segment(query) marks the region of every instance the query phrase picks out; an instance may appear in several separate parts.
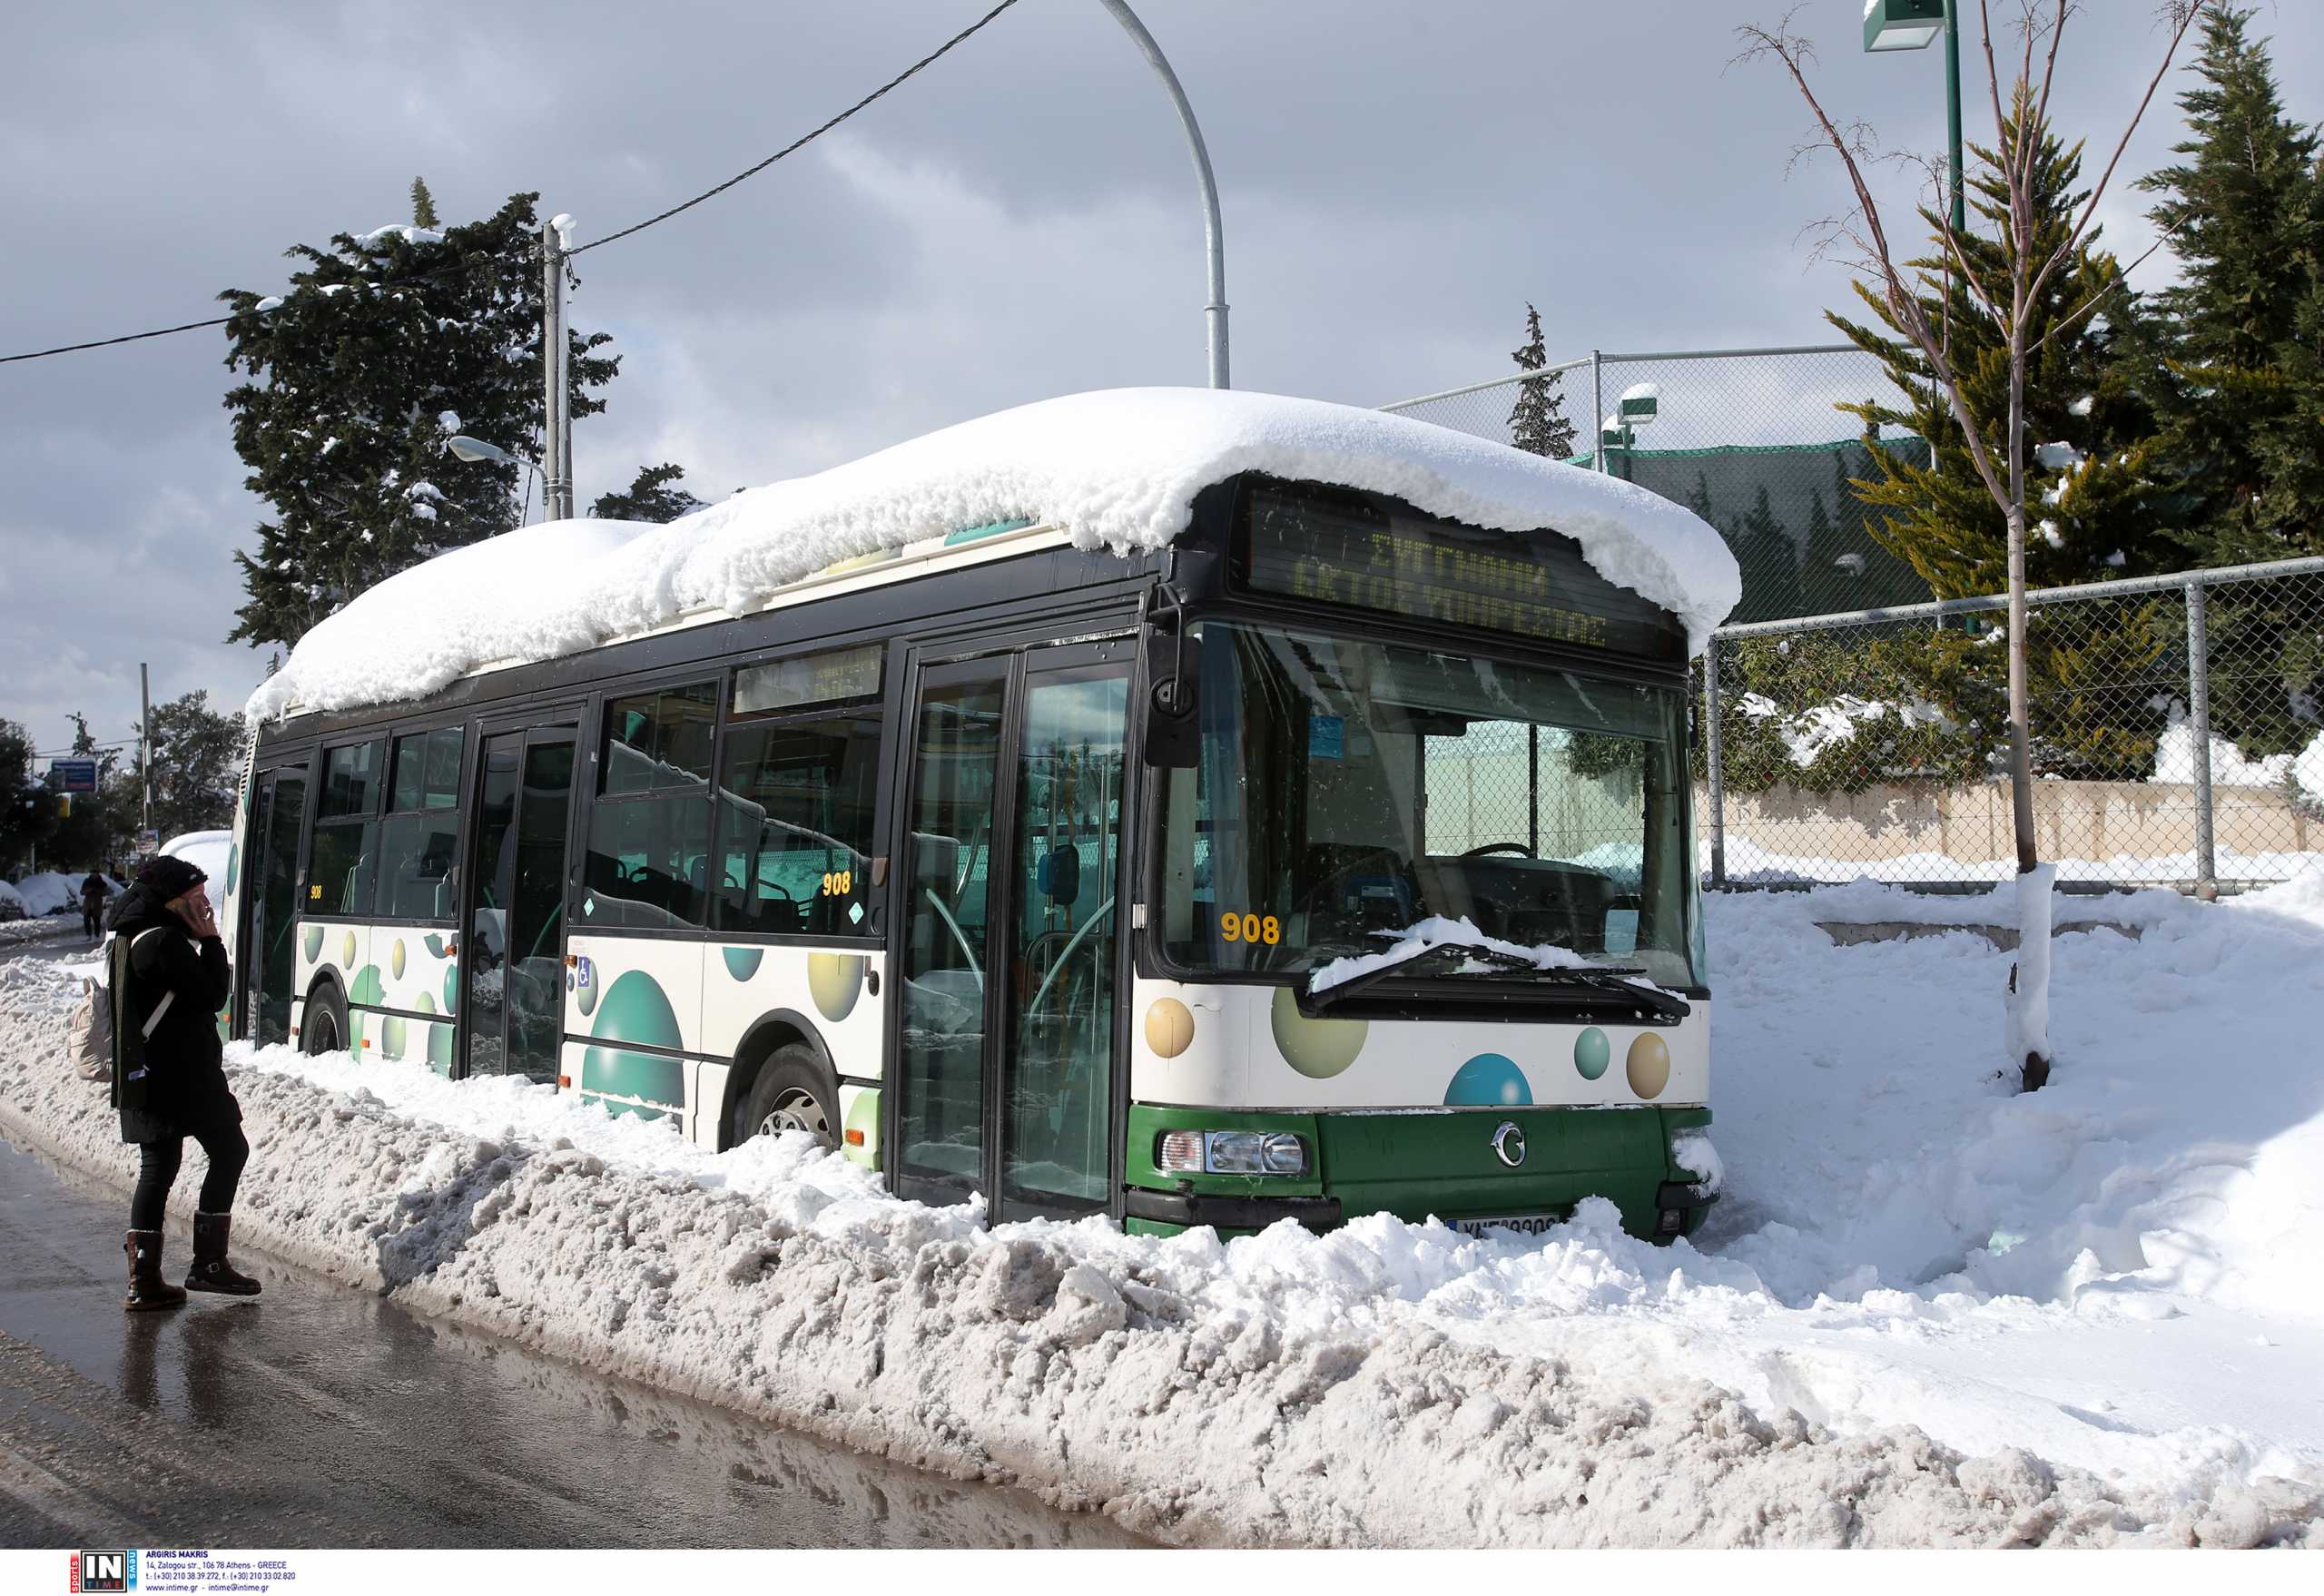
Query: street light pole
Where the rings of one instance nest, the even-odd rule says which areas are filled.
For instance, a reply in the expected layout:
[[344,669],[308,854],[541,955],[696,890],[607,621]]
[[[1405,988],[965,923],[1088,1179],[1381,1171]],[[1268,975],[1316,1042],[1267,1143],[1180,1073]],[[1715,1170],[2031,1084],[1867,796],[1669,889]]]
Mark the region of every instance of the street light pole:
[[1958,0],[1945,0],[1945,30],[1948,101],[1949,177],[1952,227],[1956,237],[1965,233],[1965,220],[1963,159],[1962,107],[1958,14]]
[[1218,389],[1229,389],[1228,309],[1225,292],[1223,230],[1216,182],[1205,143],[1183,87],[1157,44],[1125,0],[1100,0],[1137,44],[1168,93],[1187,139],[1204,203],[1207,252],[1208,300],[1206,308],[1209,387]]

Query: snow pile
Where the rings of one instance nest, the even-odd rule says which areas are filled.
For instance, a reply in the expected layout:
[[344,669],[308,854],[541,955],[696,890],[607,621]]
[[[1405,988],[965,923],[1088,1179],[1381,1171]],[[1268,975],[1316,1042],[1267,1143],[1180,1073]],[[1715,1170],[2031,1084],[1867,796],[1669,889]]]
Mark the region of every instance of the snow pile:
[[26,916],[30,911],[25,900],[13,886],[4,882],[0,882],[0,920],[12,921]]
[[1897,704],[1842,694],[1833,700],[1790,715],[1765,695],[1748,692],[1737,703],[1740,713],[1755,720],[1774,719],[1778,722],[1777,732],[1793,764],[1805,771],[1831,748],[1853,739],[1861,724],[1881,721],[1893,714],[1905,725],[1949,724],[1948,717],[1935,705],[1918,700]]
[[[2324,1543],[2324,1090],[2311,1040],[2324,1022],[2324,877],[2221,906],[2134,900],[2140,940],[2105,930],[2056,939],[2051,1087],[2014,1097],[1994,1082],[1990,1037],[2008,958],[1971,935],[1838,948],[1814,927],[1820,893],[1716,897],[1708,907],[1718,1012],[1716,1138],[1689,1138],[1681,1162],[1724,1196],[1698,1245],[1645,1246],[1594,1199],[1545,1237],[1476,1237],[1375,1216],[1319,1237],[1286,1225],[1248,1240],[1126,1237],[1103,1222],[984,1227],[978,1208],[931,1209],[886,1197],[872,1177],[794,1136],[717,1156],[521,1081],[445,1082],[420,1067],[236,1049],[231,1066],[257,1148],[237,1217],[255,1244],[562,1355],[960,1476],[1019,1482],[1166,1539],[1309,1543]],[[29,961],[0,968],[0,1118],[125,1186],[131,1167],[98,1089],[73,1079],[60,1058],[69,975]]]
[[[1377,938],[1394,939],[1392,945],[1378,952],[1336,958],[1315,970],[1307,984],[1310,993],[1319,993],[1371,972],[1402,964],[1441,946],[1469,948],[1527,961],[1539,970],[1589,967],[1591,961],[1571,949],[1551,944],[1530,946],[1502,941],[1481,931],[1467,917],[1432,916],[1401,931],[1375,931]],[[1480,961],[1472,969],[1488,970],[1492,965]]]
[[419,696],[492,661],[556,657],[697,613],[748,614],[772,591],[841,560],[1017,517],[1065,528],[1078,547],[1128,552],[1162,547],[1183,527],[1199,489],[1242,471],[1260,471],[1392,494],[1427,512],[1500,530],[1554,529],[1574,538],[1595,571],[1681,616],[1698,649],[1740,596],[1739,571],[1723,539],[1685,507],[1624,482],[1408,418],[1312,400],[1206,389],[1119,389],[1049,400],[955,426],[812,476],[757,488],[664,527],[587,520],[532,526],[439,557],[377,586],[313,629],[248,703],[253,718]]
[[[30,915],[40,916],[78,911],[81,897],[81,885],[87,872],[68,874],[54,872],[44,872],[26,875],[14,883],[13,890]],[[122,891],[124,884],[110,877],[105,878],[115,894]]]
[[[2319,732],[2299,754],[2278,754],[2255,760],[2247,758],[2233,740],[2211,734],[2210,771],[2212,786],[2283,790],[2293,785],[2310,796],[2324,798],[2324,732]],[[2158,740],[2152,782],[2191,784],[2196,779],[2196,753],[2192,729],[2183,705],[2173,702],[2167,727]]]

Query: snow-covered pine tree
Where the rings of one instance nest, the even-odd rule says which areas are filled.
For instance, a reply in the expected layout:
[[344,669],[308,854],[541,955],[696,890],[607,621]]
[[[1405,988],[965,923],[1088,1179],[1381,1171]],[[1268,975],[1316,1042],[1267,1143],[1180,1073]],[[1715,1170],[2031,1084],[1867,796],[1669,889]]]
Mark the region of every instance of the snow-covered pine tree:
[[[1565,458],[1573,454],[1577,428],[1565,414],[1561,380],[1554,377],[1521,381],[1518,399],[1509,419],[1512,442],[1520,449],[1553,458]],[[1512,355],[1521,369],[1535,370],[1547,366],[1547,353],[1537,309],[1528,302],[1525,344]]]
[[[271,507],[253,554],[238,551],[249,597],[228,640],[295,645],[307,630],[372,584],[422,559],[513,527],[522,515],[518,466],[458,462],[444,451],[447,437],[459,431],[517,453],[533,453],[543,424],[541,338],[542,291],[534,194],[516,194],[491,218],[439,231],[413,224],[333,237],[327,250],[297,244],[287,253],[300,265],[280,297],[230,289],[229,368],[250,377],[226,395],[236,449],[251,471],[245,483]],[[616,375],[618,358],[592,354],[608,336],[570,332],[571,408],[577,418],[603,409],[591,394]]]
[[[2157,423],[2120,345],[2124,321],[2142,313],[2113,255],[2096,246],[2096,227],[2043,286],[2027,322],[2024,409],[2028,458],[2027,586],[2040,587],[2173,569],[2183,562],[2149,504]],[[1870,429],[1894,425],[1931,443],[1935,459],[1925,468],[1890,449],[1871,450],[1876,478],[1856,492],[1878,515],[1872,535],[1914,567],[1941,598],[2000,593],[2007,585],[2007,521],[1979,473],[1925,355],[1905,333],[1876,287],[1854,286],[1880,325],[1859,325],[1833,311],[1827,318],[1854,343],[1880,359],[1903,401],[1842,404]],[[1967,191],[1972,226],[1961,247],[1975,287],[1955,273],[1945,302],[1946,264],[1936,254],[1906,263],[1919,280],[1918,298],[1929,322],[1947,328],[1951,360],[1973,413],[1983,419],[1990,458],[2004,458],[2010,376],[2006,333],[1987,302],[2012,303],[2005,167],[2020,145],[2020,121],[2005,121],[2002,154],[1972,144]],[[2033,259],[2046,259],[2066,237],[2085,196],[2078,188],[2082,146],[2064,147],[2045,126],[2032,130]],[[1942,218],[1924,209],[1933,239],[1941,240]]]
[[415,176],[411,187],[411,202],[413,212],[413,226],[425,229],[436,229],[440,225],[431,193],[422,177]]
[[589,513],[593,517],[665,524],[705,507],[705,502],[676,484],[684,476],[684,468],[671,462],[642,468],[627,489],[602,496],[592,504]]
[[2249,38],[2250,9],[2210,12],[2193,69],[2202,83],[2179,96],[2190,135],[2172,148],[2183,160],[2140,180],[2139,188],[2162,196],[2150,212],[2183,265],[2181,281],[2159,293],[2169,373],[2160,393],[2171,484],[2187,501],[2182,536],[2196,563],[2217,566],[2324,552],[2324,180],[2319,180],[2319,134],[2285,115],[2265,41]]

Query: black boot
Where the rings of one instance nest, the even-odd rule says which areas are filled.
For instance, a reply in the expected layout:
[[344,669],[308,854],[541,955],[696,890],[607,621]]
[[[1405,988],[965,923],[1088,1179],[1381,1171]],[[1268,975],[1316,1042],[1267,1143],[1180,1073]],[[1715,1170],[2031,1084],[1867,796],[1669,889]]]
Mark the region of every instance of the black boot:
[[193,1261],[185,1282],[186,1289],[239,1296],[256,1296],[262,1290],[260,1282],[235,1270],[226,1260],[231,1219],[229,1215],[197,1212],[194,1218]]
[[167,1284],[162,1276],[162,1234],[157,1231],[130,1230],[125,1235],[124,1252],[128,1261],[129,1289],[123,1302],[124,1311],[134,1312],[169,1308],[182,1305],[187,1299],[187,1291]]

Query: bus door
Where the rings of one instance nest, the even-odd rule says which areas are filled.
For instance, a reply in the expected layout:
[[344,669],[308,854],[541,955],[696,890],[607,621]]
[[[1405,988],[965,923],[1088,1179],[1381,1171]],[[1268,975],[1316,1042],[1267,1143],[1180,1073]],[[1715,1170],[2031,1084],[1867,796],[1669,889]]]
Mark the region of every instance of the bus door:
[[459,960],[462,976],[460,1076],[520,1074],[542,1081],[555,1081],[558,1070],[565,974],[566,849],[576,750],[575,724],[497,730],[486,726],[474,772],[473,832],[463,889]]
[[305,816],[308,768],[301,763],[256,773],[244,842],[249,852],[247,884],[241,894],[245,920],[236,937],[243,994],[242,1034],[261,1045],[288,1041],[295,973],[301,830]]
[[1125,641],[1045,647],[921,669],[906,763],[894,1000],[888,1080],[893,1082],[892,1185],[901,1195],[947,1203],[982,1190],[995,1219],[1106,1212],[1118,1185],[1119,1007],[1125,989],[1124,793],[1130,645]]

